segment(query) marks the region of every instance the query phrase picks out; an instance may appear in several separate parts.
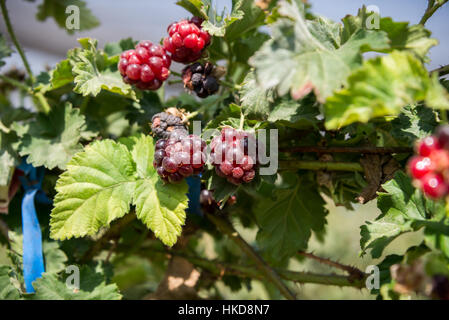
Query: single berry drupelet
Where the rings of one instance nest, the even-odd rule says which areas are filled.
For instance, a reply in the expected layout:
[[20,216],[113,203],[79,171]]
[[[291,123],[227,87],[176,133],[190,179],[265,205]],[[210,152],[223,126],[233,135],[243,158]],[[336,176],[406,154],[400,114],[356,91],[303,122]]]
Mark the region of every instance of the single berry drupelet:
[[182,63],[190,63],[199,60],[204,50],[210,43],[211,38],[208,32],[204,31],[201,26],[203,19],[194,16],[191,20],[183,20],[171,24],[167,29],[169,36],[163,40],[163,46],[171,55],[172,60]]
[[210,158],[212,163],[215,167],[216,174],[227,179],[231,183],[237,185],[251,182],[254,178],[256,174],[257,156],[257,141],[253,134],[227,127],[221,130],[221,134],[213,139],[210,144],[211,150]]
[[214,75],[214,68],[212,64],[208,62],[203,65],[198,62],[185,67],[182,72],[182,76],[184,87],[196,93],[199,98],[205,98],[211,95],[216,93],[219,89],[219,84],[217,79]]
[[194,135],[173,135],[166,139],[162,139],[158,140],[155,146],[154,160],[153,164],[162,180],[168,183],[177,183],[190,176],[202,172],[206,159],[205,151],[206,145],[205,141]]
[[182,118],[175,114],[167,112],[161,112],[156,114],[152,118],[151,129],[154,136],[158,139],[167,139],[174,135],[174,140],[182,136],[187,136],[188,134],[187,128],[183,122]]
[[118,65],[118,69],[122,76],[125,83],[131,84],[142,90],[155,90],[159,89],[164,81],[169,77],[170,73],[169,69],[171,64],[171,59],[162,46],[157,44],[154,44],[146,40],[138,43],[134,49],[123,52],[120,57]]

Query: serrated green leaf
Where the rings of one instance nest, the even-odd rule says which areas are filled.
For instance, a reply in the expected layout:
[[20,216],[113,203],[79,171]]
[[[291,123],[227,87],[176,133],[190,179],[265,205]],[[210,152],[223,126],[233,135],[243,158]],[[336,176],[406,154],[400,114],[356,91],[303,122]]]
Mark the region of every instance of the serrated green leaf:
[[151,137],[142,135],[135,143],[133,147],[132,154],[134,160],[136,164],[137,173],[140,179],[137,182],[135,192],[133,198],[133,202],[136,206],[136,214],[139,219],[146,224],[165,245],[172,246],[180,235],[184,224],[186,215],[185,211],[188,201],[187,195],[188,187],[185,180],[178,184],[164,184],[159,178],[152,164],[154,149],[153,139]]
[[328,130],[336,129],[354,122],[368,122],[371,118],[388,115],[396,115],[400,113],[401,109],[407,105],[413,104],[424,99],[429,107],[448,109],[449,105],[447,94],[439,83],[431,80],[423,64],[410,53],[395,51],[391,54],[366,61],[362,67],[356,70],[349,76],[347,87],[336,92],[327,99],[325,106],[325,125]]
[[81,137],[81,132],[85,125],[85,119],[83,115],[80,115],[78,109],[73,109],[69,102],[52,109],[48,115],[40,114],[37,116],[35,121],[30,123],[25,129],[19,148],[19,154],[22,156],[28,156],[26,161],[37,167],[42,165],[50,169],[57,167],[64,169],[67,163],[76,152],[80,151],[82,147],[79,141]]
[[226,14],[224,10],[221,15],[217,15],[214,8],[212,8],[211,4],[207,3],[209,1],[203,1],[208,4],[203,5],[203,11],[207,12],[208,17],[209,18],[202,23],[202,29],[208,32],[211,36],[223,37],[226,33],[228,28],[235,22],[242,19],[244,17],[244,13],[241,9],[244,2],[243,0],[232,0],[232,9],[230,14]]
[[3,60],[3,58],[9,57],[12,53],[13,52],[10,48],[6,41],[6,40],[2,34],[0,32],[0,67],[4,65],[5,63]]
[[91,95],[95,96],[99,94],[102,89],[128,97],[137,100],[135,92],[129,84],[124,83],[120,74],[116,69],[117,57],[110,59],[108,56],[97,49],[97,41],[89,38],[83,38],[78,40],[84,49],[78,50],[73,50],[68,54],[73,68],[75,86],[74,91],[84,96]]
[[275,199],[267,198],[262,200],[256,205],[255,212],[256,218],[260,229],[257,235],[257,240],[263,250],[266,250],[273,260],[279,261],[293,255],[299,250],[307,248],[308,241],[311,235],[312,231],[319,231],[323,229],[326,222],[325,218],[327,214],[324,201],[318,192],[315,184],[303,178],[298,178],[293,188],[285,189],[275,189],[273,193]]
[[352,70],[360,65],[362,60],[361,51],[367,48],[385,48],[388,39],[385,33],[372,30],[359,30],[353,34],[343,43],[340,37],[341,25],[321,17],[311,21],[304,18],[304,6],[296,1],[281,1],[279,11],[281,17],[272,26],[272,39],[266,42],[262,47],[250,60],[250,64],[254,67],[258,84],[265,89],[275,87],[280,96],[290,92],[293,98],[300,99],[313,90],[319,102],[323,102],[334,90],[339,88],[346,83],[346,79]]
[[80,281],[80,288],[78,289],[68,287],[65,280],[55,274],[44,273],[41,278],[36,279],[33,284],[36,293],[26,298],[34,300],[120,300],[122,297],[116,284],[106,284],[104,275],[91,268],[83,265],[80,269],[80,273],[79,277]]
[[[84,30],[88,30],[97,27],[99,23],[98,19],[93,15],[90,9],[88,9],[85,2],[80,0],[44,0],[44,2],[38,6],[38,11],[36,16],[39,21],[44,21],[48,18],[53,18],[59,27],[65,29],[67,33],[72,34],[76,31]],[[79,30],[71,30],[66,27],[66,22],[69,16],[66,12],[67,6],[73,5],[79,8],[79,17],[80,21],[79,26]]]
[[404,172],[398,171],[393,179],[382,185],[383,188],[386,192],[379,193],[377,204],[382,213],[375,221],[369,222],[361,227],[361,238],[360,242],[362,250],[362,254],[371,248],[371,256],[378,259],[387,245],[399,236],[407,232],[412,232],[424,227],[428,230],[435,230],[434,222],[431,221],[432,218],[439,220],[444,213],[444,206],[440,203],[425,198],[419,190],[415,189],[411,183],[411,178],[407,176]]
[[45,271],[48,273],[58,273],[61,271],[65,270],[65,265],[68,259],[65,253],[59,248],[60,246],[58,242],[44,241],[42,249],[45,260]]
[[235,21],[226,28],[225,36],[227,41],[234,41],[239,38],[241,38],[243,34],[249,31],[257,28],[263,24],[265,18],[265,14],[263,10],[258,7],[254,1],[241,1],[241,3],[235,2],[233,6],[243,14],[242,18]]
[[11,267],[6,265],[0,265],[0,300],[15,300],[20,298],[20,291],[16,288],[11,280],[11,275],[13,271]]
[[[390,52],[393,50],[404,50],[411,51],[419,57],[424,59],[430,48],[438,44],[438,40],[430,38],[431,32],[426,29],[421,25],[417,25],[409,26],[409,22],[395,22],[389,17],[377,17],[379,20],[379,31],[385,32],[388,35],[389,42],[386,48],[378,48],[377,51],[382,52]],[[348,15],[344,18],[342,20],[344,27],[342,33],[343,40],[347,39],[352,34],[358,30],[367,28],[367,18],[371,19],[377,13],[370,13],[366,12],[366,7],[362,7],[358,12],[357,16]]]
[[213,195],[216,202],[219,203],[220,209],[223,208],[229,198],[237,192],[240,187],[230,183],[224,178],[220,177],[215,174],[211,174],[211,175],[208,181],[207,189],[214,191]]
[[56,89],[74,81],[74,77],[72,73],[72,66],[69,60],[65,58],[65,60],[60,61],[56,66],[54,70],[50,73],[50,77],[51,89]]
[[392,128],[391,132],[392,136],[408,145],[412,145],[416,141],[432,134],[435,130],[438,124],[436,118],[437,113],[433,110],[424,106],[405,106],[399,116],[391,122]]
[[254,74],[254,72],[249,72],[245,78],[242,84],[242,88],[239,93],[240,93],[241,104],[245,114],[251,118],[260,119],[266,119],[270,113],[270,107],[273,102],[275,98],[275,94],[273,89],[269,89],[267,90],[257,84]]
[[130,153],[125,146],[109,140],[97,141],[86,147],[84,151],[77,153],[67,165],[67,171],[61,175],[56,185],[57,194],[54,200],[54,208],[51,214],[51,238],[60,240],[94,234],[102,227],[108,226],[112,221],[123,216],[129,211],[135,186],[135,167]]
[[211,4],[210,0],[204,0],[206,1],[198,0],[181,0],[176,2],[176,4],[182,7],[188,11],[194,16],[200,17],[206,19],[208,18],[207,14],[204,9],[204,5],[207,5],[206,6]]
[[299,129],[303,129],[312,127],[316,125],[318,121],[316,117],[320,114],[318,108],[311,99],[304,98],[300,102],[290,99],[283,99],[276,103],[267,120],[271,122],[274,122],[279,125]]
[[19,163],[19,157],[16,150],[13,145],[13,144],[17,142],[17,136],[14,132],[6,133],[0,130],[0,182],[0,186],[8,186],[11,179],[14,171],[14,167]]

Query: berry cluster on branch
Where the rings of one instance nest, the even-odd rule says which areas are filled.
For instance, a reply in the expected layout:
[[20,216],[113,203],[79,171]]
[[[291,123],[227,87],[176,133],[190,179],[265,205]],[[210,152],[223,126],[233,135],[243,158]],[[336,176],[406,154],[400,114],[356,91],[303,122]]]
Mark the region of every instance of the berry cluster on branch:
[[416,150],[418,154],[411,158],[408,164],[409,171],[414,180],[414,184],[418,187],[429,197],[434,199],[438,199],[448,195],[449,191],[449,126],[443,126],[438,129],[436,134],[425,138],[417,144]]

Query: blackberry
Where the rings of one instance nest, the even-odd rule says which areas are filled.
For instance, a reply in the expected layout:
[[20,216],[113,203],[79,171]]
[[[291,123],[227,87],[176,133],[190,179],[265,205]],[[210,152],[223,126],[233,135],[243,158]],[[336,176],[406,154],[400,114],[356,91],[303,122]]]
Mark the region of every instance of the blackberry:
[[155,90],[159,89],[164,81],[169,77],[170,73],[169,69],[171,64],[171,60],[163,47],[157,44],[154,44],[149,41],[141,41],[136,45],[135,49],[126,51],[121,54],[118,64],[118,68],[123,78],[124,82],[134,85],[140,89],[145,90]]
[[[228,127],[221,130],[221,135],[214,138],[211,143],[211,161],[215,168],[216,174],[227,179],[231,183],[237,185],[251,182],[254,178],[256,174],[255,170],[257,164],[256,147],[257,141],[253,135],[246,132],[240,131]],[[245,150],[245,143],[247,147]]]
[[204,152],[207,144],[200,138],[194,135],[189,135],[175,138],[172,136],[168,139],[162,139],[157,141],[155,149],[153,165],[163,181],[170,183],[177,183],[186,177],[200,173],[203,169],[206,160],[206,156]]
[[183,136],[187,136],[188,132],[187,128],[184,122],[184,116],[182,112],[175,108],[168,108],[165,112],[161,112],[156,114],[152,117],[151,129],[154,136],[158,139],[167,139],[174,135],[173,138],[178,139]]
[[210,43],[210,34],[201,28],[202,18],[194,17],[190,20],[183,20],[171,24],[167,29],[169,36],[164,39],[163,42],[164,48],[171,53],[171,57],[174,61],[182,63],[190,63],[199,60],[204,50]]
[[219,88],[219,84],[217,80],[216,74],[218,73],[214,67],[211,63],[207,62],[207,63],[203,65],[199,63],[195,63],[184,68],[182,72],[182,76],[184,87],[191,91],[195,91],[198,97],[205,98],[217,92]]

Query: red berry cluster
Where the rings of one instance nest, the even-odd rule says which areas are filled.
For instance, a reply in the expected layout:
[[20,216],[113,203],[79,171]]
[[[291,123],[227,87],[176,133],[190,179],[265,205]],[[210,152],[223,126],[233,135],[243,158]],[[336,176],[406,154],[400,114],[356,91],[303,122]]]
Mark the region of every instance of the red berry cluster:
[[411,158],[408,165],[410,174],[415,180],[415,182],[427,196],[436,199],[441,198],[449,194],[449,126],[439,127],[436,135],[427,137],[421,141],[417,146],[417,155]]
[[201,172],[205,164],[206,156],[204,152],[206,147],[205,141],[194,135],[188,135],[181,137],[177,137],[177,134],[173,134],[169,139],[161,139],[157,141],[155,147],[154,160],[153,164],[162,180],[166,182],[175,183],[179,182],[184,178]]
[[118,68],[123,78],[124,82],[136,85],[139,89],[146,90],[155,90],[159,89],[164,81],[169,77],[170,73],[169,69],[171,64],[171,60],[162,46],[157,44],[154,44],[146,40],[138,43],[134,50],[128,50],[122,53],[118,64]]
[[220,136],[214,137],[210,144],[211,150],[210,160],[215,167],[216,174],[225,178],[231,183],[238,185],[242,183],[249,183],[255,178],[255,168],[257,160],[256,154],[257,150],[257,142],[254,136],[246,132],[237,130],[232,128],[223,128]]
[[194,17],[189,20],[182,20],[176,23],[171,24],[168,28],[169,37],[166,37],[163,42],[164,48],[171,53],[171,56],[174,61],[182,63],[192,63],[200,58],[205,47],[210,44],[210,35],[201,28],[202,18]]

